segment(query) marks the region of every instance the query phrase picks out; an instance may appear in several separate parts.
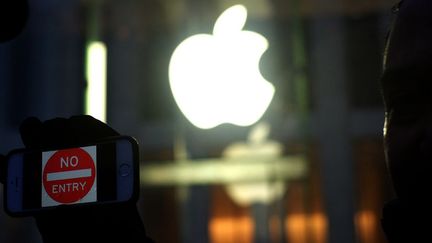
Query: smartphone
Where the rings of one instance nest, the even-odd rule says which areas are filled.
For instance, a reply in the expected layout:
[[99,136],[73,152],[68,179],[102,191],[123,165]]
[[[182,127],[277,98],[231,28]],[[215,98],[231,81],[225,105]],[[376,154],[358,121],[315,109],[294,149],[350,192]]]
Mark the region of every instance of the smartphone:
[[134,138],[129,136],[116,136],[91,144],[84,144],[77,146],[52,150],[37,150],[19,149],[10,152],[7,157],[7,170],[4,201],[5,211],[12,216],[26,216],[33,215],[46,210],[52,210],[58,208],[76,207],[100,204],[129,202],[138,200],[139,184],[139,167],[138,144]]

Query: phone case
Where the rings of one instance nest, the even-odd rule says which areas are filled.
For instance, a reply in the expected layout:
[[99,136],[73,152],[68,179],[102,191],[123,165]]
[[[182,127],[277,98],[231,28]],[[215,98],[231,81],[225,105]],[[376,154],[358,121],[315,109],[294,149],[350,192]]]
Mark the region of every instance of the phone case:
[[139,197],[139,151],[138,143],[136,139],[130,136],[125,136],[121,135],[119,136],[107,137],[100,140],[96,142],[80,144],[75,144],[68,146],[64,146],[52,147],[40,149],[29,149],[25,148],[15,149],[9,152],[7,156],[7,162],[11,156],[17,153],[38,152],[57,150],[98,145],[103,143],[112,142],[125,139],[129,141],[132,145],[133,159],[132,170],[133,182],[133,186],[132,195],[129,200],[120,202],[119,201],[99,202],[95,202],[72,204],[62,204],[57,206],[47,207],[41,207],[41,208],[29,211],[15,212],[10,211],[8,207],[7,198],[9,188],[8,183],[8,175],[6,178],[6,182],[4,188],[4,209],[7,214],[14,217],[34,216],[48,211],[59,210],[65,210],[81,208],[86,207],[88,208],[93,207],[102,207],[105,205],[115,204],[119,204],[136,203]]

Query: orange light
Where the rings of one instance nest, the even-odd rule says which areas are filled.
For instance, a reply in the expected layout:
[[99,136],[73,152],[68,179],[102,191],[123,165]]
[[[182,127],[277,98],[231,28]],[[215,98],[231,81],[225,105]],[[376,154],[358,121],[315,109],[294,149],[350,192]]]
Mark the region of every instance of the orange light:
[[327,234],[327,219],[323,213],[315,213],[308,215],[298,213],[296,214],[292,214],[287,216],[285,225],[286,227],[286,232],[288,241],[294,243],[300,243],[309,242],[324,243],[326,242]]
[[326,216],[322,213],[314,213],[309,216],[310,229],[312,240],[311,242],[321,243],[325,243],[327,238],[327,226],[328,228]]
[[377,230],[378,226],[377,217],[373,211],[371,210],[362,210],[356,214],[355,219],[356,228],[358,233],[358,237],[360,238],[360,242],[366,242],[371,243],[378,242],[377,236],[378,234]]
[[[299,213],[288,215],[285,220],[285,232],[289,243],[302,243],[306,242],[323,243],[327,243],[327,231],[328,225],[326,217],[323,213],[313,213],[309,215]],[[253,242],[254,224],[252,218],[247,216],[243,216],[241,217],[216,217],[211,220],[209,225],[210,237],[212,243],[249,243]],[[278,227],[270,227],[272,233],[271,238],[276,239],[276,234],[281,233],[274,229]],[[270,222],[272,226],[277,226],[277,221],[274,217]]]
[[241,217],[216,217],[212,219],[209,224],[210,237],[212,243],[248,243],[253,242],[253,234],[254,226],[253,222],[251,218],[246,216]]

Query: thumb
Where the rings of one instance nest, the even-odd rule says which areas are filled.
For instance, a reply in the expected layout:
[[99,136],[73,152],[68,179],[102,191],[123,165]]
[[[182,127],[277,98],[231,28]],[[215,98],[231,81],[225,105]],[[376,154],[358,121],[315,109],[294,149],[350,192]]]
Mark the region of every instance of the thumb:
[[41,146],[42,130],[42,123],[38,118],[34,117],[31,117],[27,118],[22,122],[20,126],[20,130],[21,138],[24,144],[27,148],[38,148]]

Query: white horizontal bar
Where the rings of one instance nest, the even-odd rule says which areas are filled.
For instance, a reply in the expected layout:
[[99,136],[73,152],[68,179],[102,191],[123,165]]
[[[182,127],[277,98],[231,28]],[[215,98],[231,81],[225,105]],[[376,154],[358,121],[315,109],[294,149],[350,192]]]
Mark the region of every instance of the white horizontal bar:
[[142,185],[184,185],[223,184],[253,182],[285,181],[302,179],[306,177],[308,168],[306,158],[296,155],[279,158],[222,159],[205,159],[197,161],[186,161],[166,163],[155,162],[150,164],[146,161],[147,165],[140,166],[140,181]]
[[48,173],[47,176],[47,181],[62,180],[79,178],[90,177],[91,175],[91,169],[80,169],[78,170],[73,170],[60,172]]

